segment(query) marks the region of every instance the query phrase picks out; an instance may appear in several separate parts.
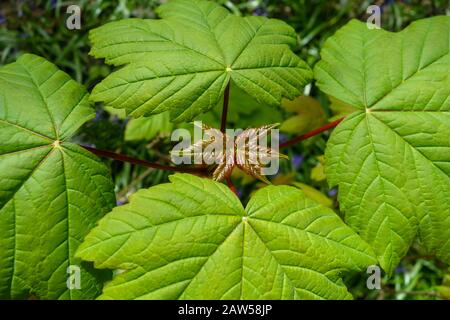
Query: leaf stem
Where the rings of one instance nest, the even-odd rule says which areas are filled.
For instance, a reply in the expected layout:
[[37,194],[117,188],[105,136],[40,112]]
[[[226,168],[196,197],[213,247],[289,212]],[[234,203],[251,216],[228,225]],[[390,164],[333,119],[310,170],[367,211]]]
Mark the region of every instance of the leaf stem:
[[224,95],[223,109],[222,113],[221,126],[221,132],[224,133],[225,133],[227,124],[228,108],[229,104],[230,90],[230,82],[229,82],[226,87]]
[[174,166],[163,165],[151,162],[130,157],[125,155],[103,150],[98,149],[82,145],[82,147],[94,154],[100,157],[112,159],[118,161],[129,163],[159,170],[171,171],[185,173],[201,173],[203,170],[200,168],[182,168]]
[[236,194],[236,195],[239,199],[239,195],[237,189],[229,176],[228,178],[227,176],[226,181],[228,186],[231,191]]
[[[129,163],[159,170],[170,171],[184,173],[201,174],[205,172],[205,167],[197,168],[182,168],[174,166],[164,165],[154,163],[144,160],[134,158],[121,154],[116,153],[109,151],[102,150],[82,145],[83,148],[100,157],[112,159],[118,161]],[[286,148],[331,129],[340,124],[345,119],[342,118],[305,134],[288,141],[280,145],[280,148]],[[225,91],[224,104],[224,113],[222,117],[222,125],[225,127],[224,132],[226,129],[226,115],[228,110],[229,92],[229,83]],[[233,192],[237,194],[236,188],[229,177],[227,180],[228,185]]]
[[340,124],[344,119],[345,118],[341,118],[341,119],[335,121],[302,135],[287,141],[281,144],[280,143],[280,148],[286,148],[294,145],[314,136],[318,135],[333,128],[334,128]]

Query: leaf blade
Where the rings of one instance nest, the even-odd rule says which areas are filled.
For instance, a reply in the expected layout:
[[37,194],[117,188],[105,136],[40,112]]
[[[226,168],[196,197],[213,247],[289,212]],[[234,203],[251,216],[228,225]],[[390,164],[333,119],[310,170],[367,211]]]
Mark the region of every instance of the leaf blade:
[[[95,297],[101,288],[102,282],[89,266],[83,265],[79,259],[74,258],[75,249],[98,218],[111,208],[115,201],[108,170],[101,161],[83,149],[65,141],[81,124],[94,116],[94,112],[87,100],[87,95],[82,87],[44,59],[33,55],[23,55],[17,62],[0,68],[0,81],[2,85],[0,108],[0,134],[4,142],[0,147],[0,162],[2,185],[0,192],[0,241],[2,248],[0,252],[0,262],[2,266],[0,285],[0,297],[14,299],[25,298],[32,292],[42,299],[79,299]],[[67,286],[67,268],[71,265],[79,265],[83,281],[83,290],[69,290]]]
[[350,115],[333,133],[328,145],[326,155],[326,171],[330,185],[341,187],[339,198],[347,220],[375,249],[382,266],[390,274],[404,256],[417,234],[430,253],[434,253],[444,261],[448,262],[448,245],[450,220],[449,185],[450,181],[448,169],[450,141],[446,137],[450,132],[448,117],[448,80],[446,76],[450,67],[450,50],[449,46],[450,20],[446,17],[435,17],[418,21],[399,33],[390,33],[380,30],[368,30],[362,22],[353,21],[339,31],[325,44],[322,57],[315,70],[315,75],[322,90],[331,95],[361,110]]
[[[159,8],[161,20],[148,20],[130,19],[118,22],[113,22],[92,31],[90,37],[93,47],[91,54],[98,58],[106,58],[106,63],[117,65],[126,65],[123,69],[116,71],[95,87],[92,96],[93,101],[102,102],[109,106],[126,109],[128,114],[134,117],[147,116],[170,110],[173,122],[190,121],[200,114],[208,111],[216,106],[223,95],[226,86],[231,79],[260,102],[267,102],[274,106],[279,106],[283,97],[293,98],[301,94],[302,87],[308,83],[312,75],[308,66],[290,50],[296,43],[296,35],[293,29],[283,22],[259,17],[242,18],[233,16],[224,8],[217,4],[202,0],[173,0]],[[258,64],[253,63],[255,54],[258,58]],[[249,83],[253,83],[253,88],[247,89]]]
[[[184,174],[172,176],[171,183],[139,191],[132,199],[129,205],[117,208],[103,219],[80,247],[77,255],[83,259],[94,262],[97,267],[125,269],[104,290],[101,299],[226,299],[337,298],[350,298],[349,294],[340,279],[340,273],[345,270],[363,267],[375,261],[370,247],[366,244],[331,211],[306,199],[301,191],[288,187],[268,187],[257,193],[245,211],[237,198],[226,186],[210,180]],[[311,230],[318,238],[311,244],[327,251],[330,263],[322,263],[319,267],[315,262],[322,255],[318,252],[300,252],[309,245],[301,242],[308,239],[307,227],[299,225],[308,214],[312,222],[321,214],[329,218],[328,235],[319,235],[319,229]],[[303,262],[306,272],[291,271],[287,252],[295,253],[296,249],[298,256],[293,263]],[[283,214],[297,223],[297,229],[270,221]],[[292,208],[299,210],[296,214],[287,209],[284,199],[290,199]],[[328,248],[323,241],[327,237],[335,240]],[[268,199],[281,195],[282,199],[274,204]],[[136,215],[146,217],[138,223]],[[313,274],[313,278],[302,278],[306,274]],[[137,223],[130,229],[129,223]],[[338,230],[331,234],[338,225]]]

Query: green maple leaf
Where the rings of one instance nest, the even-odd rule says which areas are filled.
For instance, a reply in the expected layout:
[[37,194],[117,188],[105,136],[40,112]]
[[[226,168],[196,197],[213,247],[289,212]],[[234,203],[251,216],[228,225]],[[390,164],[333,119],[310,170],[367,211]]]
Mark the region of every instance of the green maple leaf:
[[292,101],[284,100],[282,106],[286,111],[295,114],[283,122],[280,127],[280,131],[283,132],[299,135],[304,134],[321,126],[327,123],[327,116],[324,109],[318,100],[309,96],[300,96]]
[[130,204],[116,208],[102,219],[78,250],[77,255],[86,260],[94,262],[96,267],[122,270],[104,289],[101,299],[332,299],[351,298],[341,279],[341,273],[350,269],[359,270],[376,261],[369,246],[363,241],[331,210],[308,200],[299,189],[291,187],[267,187],[257,192],[244,210],[238,198],[225,186],[211,180],[184,174],[171,176],[171,183],[161,185],[140,191],[131,198]]
[[[102,282],[92,270],[73,255],[86,234],[99,218],[115,205],[113,189],[108,170],[97,158],[78,146],[67,142],[71,135],[86,121],[94,117],[95,113],[88,102],[88,96],[83,87],[43,58],[26,54],[16,62],[0,68],[0,176],[0,298],[24,298],[31,293],[42,299],[78,299],[95,297],[101,289]],[[81,267],[81,290],[68,290],[67,285],[68,274],[67,269],[70,265]]]
[[124,108],[131,117],[147,116],[170,110],[173,121],[178,122],[193,120],[196,116],[216,106],[230,80],[260,102],[279,107],[282,97],[292,99],[300,95],[302,87],[310,81],[312,73],[306,63],[296,56],[291,50],[297,43],[296,32],[283,21],[261,17],[238,17],[233,15],[223,7],[213,2],[201,0],[173,0],[159,7],[160,20],[128,19],[110,23],[91,31],[90,38],[93,45],[91,54],[98,58],[105,58],[107,63],[119,66],[127,65],[109,76],[93,89],[92,97],[93,101],[102,101],[109,107]]
[[366,240],[373,246],[381,264],[386,271],[391,272],[406,253],[417,234],[424,247],[446,262],[450,262],[450,140],[450,17],[436,17],[415,22],[400,33],[390,33],[383,30],[369,30],[364,23],[352,21],[327,41],[322,51],[322,61],[315,67],[315,76],[321,89],[327,93],[357,108],[334,132],[328,144],[326,155],[326,173],[331,185],[340,185],[339,199],[348,223]]

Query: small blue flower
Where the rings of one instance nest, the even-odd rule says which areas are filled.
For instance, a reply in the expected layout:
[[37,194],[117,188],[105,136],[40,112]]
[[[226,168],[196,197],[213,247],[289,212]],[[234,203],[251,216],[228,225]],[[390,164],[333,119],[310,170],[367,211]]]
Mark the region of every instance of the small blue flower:
[[0,26],[2,24],[6,24],[6,17],[2,14],[0,12]]
[[404,268],[400,266],[401,267],[397,267],[395,270],[395,273],[400,274],[404,273],[405,271],[405,269]]
[[241,189],[237,189],[237,194],[240,199],[243,197],[243,190]]
[[256,16],[268,16],[268,12],[262,8],[257,8],[253,11],[253,15]]
[[118,200],[116,203],[117,206],[121,206],[125,204],[125,202]]
[[291,162],[294,169],[295,170],[299,169],[302,165],[304,161],[304,157],[300,155],[294,155],[292,158]]
[[287,142],[289,139],[289,137],[285,134],[280,133],[279,137],[279,141],[281,144]]
[[94,119],[93,118],[93,122],[97,122],[101,121],[102,117],[104,113],[103,110],[100,109],[96,111],[96,115]]
[[328,195],[330,197],[334,197],[336,196],[338,192],[337,188],[332,188],[334,189],[329,190]]

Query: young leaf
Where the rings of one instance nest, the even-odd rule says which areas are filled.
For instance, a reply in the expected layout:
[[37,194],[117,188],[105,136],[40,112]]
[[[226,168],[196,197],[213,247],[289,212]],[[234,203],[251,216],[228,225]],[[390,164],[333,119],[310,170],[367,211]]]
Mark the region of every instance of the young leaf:
[[279,105],[283,97],[292,99],[300,95],[302,87],[310,81],[312,74],[307,64],[297,57],[290,49],[296,45],[296,33],[292,28],[282,21],[260,17],[236,17],[218,4],[203,0],[172,0],[158,9],[160,20],[128,19],[110,23],[91,31],[90,38],[93,45],[91,54],[98,58],[105,58],[107,63],[119,66],[127,65],[112,74],[94,88],[92,95],[93,101],[102,101],[108,106],[125,109],[131,117],[147,116],[170,110],[171,117],[175,122],[191,121],[198,115],[216,106],[230,80],[261,102],[275,106]]
[[219,129],[211,128],[203,124],[203,129],[204,133],[203,140],[200,140],[183,150],[175,152],[171,155],[189,157],[196,162],[198,161],[207,165],[215,165],[212,176],[215,181],[221,181],[230,177],[234,169],[238,168],[247,174],[265,183],[271,184],[264,174],[264,167],[270,162],[280,158],[289,159],[286,155],[281,154],[277,151],[268,146],[264,146],[258,142],[264,140],[278,124],[272,125],[266,125],[259,128],[251,128],[243,131],[235,137],[232,135],[222,133]]
[[322,51],[322,61],[315,67],[315,76],[321,89],[327,93],[357,108],[334,132],[328,145],[326,155],[326,174],[331,185],[340,185],[339,199],[347,220],[374,248],[382,267],[390,273],[406,253],[417,233],[425,247],[446,262],[450,262],[450,93],[450,17],[435,17],[415,22],[400,33],[390,33],[383,30],[369,30],[364,22],[352,21],[327,41]]
[[360,270],[375,261],[371,248],[363,241],[330,210],[307,199],[301,191],[292,187],[279,187],[271,186],[258,191],[244,210],[238,198],[225,186],[211,180],[184,174],[171,176],[171,183],[140,191],[131,198],[130,204],[116,208],[101,220],[99,224],[88,236],[77,252],[78,257],[94,262],[96,267],[123,270],[105,288],[101,299],[332,299],[351,298],[341,279],[341,273],[351,269]]
[[321,182],[326,180],[326,177],[324,169],[325,160],[325,156],[324,155],[322,156],[317,157],[318,163],[311,171],[310,178],[315,181],[317,182]]
[[128,141],[152,140],[154,138],[159,134],[163,134],[170,135],[173,125],[170,121],[170,116],[168,112],[167,112],[149,117],[143,117],[136,119],[132,119],[127,123],[125,133],[125,140]]
[[329,122],[333,122],[343,118],[359,110],[351,105],[337,99],[335,97],[329,96],[330,104],[329,106],[331,111],[333,115],[330,119],[328,119]]
[[318,100],[309,96],[301,96],[291,101],[283,99],[282,106],[287,112],[295,113],[295,115],[284,121],[280,127],[280,131],[292,134],[301,135],[318,128],[327,123],[327,116],[324,109]]
[[[79,299],[96,297],[102,284],[89,266],[74,257],[75,250],[86,234],[100,217],[115,205],[114,194],[109,172],[102,162],[79,146],[67,142],[71,135],[85,122],[96,115],[88,102],[88,96],[84,89],[54,65],[39,57],[26,54],[13,63],[0,68],[0,176],[0,294],[0,298],[23,298],[32,293],[43,299]],[[76,276],[76,266],[81,269],[81,290],[68,290],[67,283],[69,276]],[[68,274],[68,266],[73,267]]]

